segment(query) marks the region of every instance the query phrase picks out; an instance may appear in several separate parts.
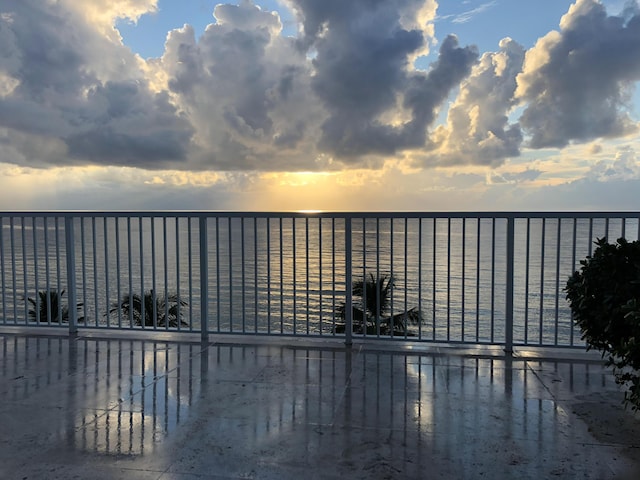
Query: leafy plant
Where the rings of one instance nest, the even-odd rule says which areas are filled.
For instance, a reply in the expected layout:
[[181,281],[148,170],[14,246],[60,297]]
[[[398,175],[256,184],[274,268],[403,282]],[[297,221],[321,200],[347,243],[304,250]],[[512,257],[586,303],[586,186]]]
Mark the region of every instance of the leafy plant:
[[[41,290],[37,292],[37,298],[27,297],[27,302],[32,306],[28,311],[28,316],[31,321],[48,322],[55,323],[68,322],[69,318],[69,308],[62,300],[65,290],[59,292],[53,288],[49,290]],[[83,303],[77,303],[75,308],[80,309]],[[82,316],[76,319],[81,322],[84,320]]]
[[613,366],[616,382],[626,387],[625,404],[630,404],[634,410],[640,410],[640,241],[629,242],[622,238],[618,239],[616,244],[609,244],[605,237],[594,242],[597,246],[592,255],[581,261],[581,268],[572,274],[567,283],[565,290],[575,321],[580,328],[588,349],[595,349],[600,351],[608,366]]
[[[408,330],[408,323],[415,324],[423,322],[421,312],[415,308],[393,315],[389,315],[392,291],[395,286],[395,278],[391,275],[384,275],[376,277],[372,273],[369,276],[352,282],[352,293],[354,300],[352,309],[353,327],[353,333],[361,333],[385,335],[412,335]],[[337,310],[338,317],[344,322],[346,317],[346,304],[342,303]],[[336,325],[336,333],[344,332],[345,324]]]
[[179,324],[184,326],[188,325],[183,319],[183,313],[188,303],[180,298],[175,294],[171,294],[159,296],[152,289],[144,293],[144,296],[128,293],[123,296],[122,299],[112,304],[112,307],[109,312],[111,314],[121,311],[124,317],[128,318],[132,317],[135,325],[138,325],[176,328]]

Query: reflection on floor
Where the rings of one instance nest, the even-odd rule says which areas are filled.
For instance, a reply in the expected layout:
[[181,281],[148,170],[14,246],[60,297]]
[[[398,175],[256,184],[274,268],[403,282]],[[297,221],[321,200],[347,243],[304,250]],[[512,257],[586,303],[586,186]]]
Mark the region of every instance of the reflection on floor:
[[335,343],[289,340],[289,346],[245,338],[244,343],[209,343],[116,337],[32,335],[0,331],[0,479],[131,478],[156,479],[290,478],[445,479],[640,478],[640,416],[621,408],[622,393],[594,355],[551,360],[521,354],[506,359],[499,350],[422,347],[409,350],[369,344],[356,345],[349,349]]

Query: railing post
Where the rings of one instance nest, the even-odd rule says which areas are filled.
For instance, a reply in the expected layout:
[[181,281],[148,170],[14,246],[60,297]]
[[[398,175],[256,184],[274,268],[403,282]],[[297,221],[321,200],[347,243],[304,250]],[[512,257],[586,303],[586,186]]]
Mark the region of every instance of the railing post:
[[506,261],[506,281],[505,324],[505,353],[509,354],[513,354],[513,326],[514,304],[514,260],[515,250],[514,246],[515,242],[515,216],[507,216]]
[[69,334],[76,334],[78,329],[77,322],[77,300],[76,283],[75,260],[74,227],[74,217],[68,214],[65,218],[65,242],[66,258],[67,280],[68,297],[69,301],[68,309],[69,319],[68,317],[69,330]]
[[346,296],[345,307],[345,344],[348,346],[352,346],[353,309],[352,302],[352,223],[352,218],[349,216],[345,216],[345,292]]
[[208,316],[207,312],[208,300],[208,252],[207,217],[202,214],[199,218],[199,244],[200,266],[200,310],[201,332],[201,338],[203,342],[208,341]]

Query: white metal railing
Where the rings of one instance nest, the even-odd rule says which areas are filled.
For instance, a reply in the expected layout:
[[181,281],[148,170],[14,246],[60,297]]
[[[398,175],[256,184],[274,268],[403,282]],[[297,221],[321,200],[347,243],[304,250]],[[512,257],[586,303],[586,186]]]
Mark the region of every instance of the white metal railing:
[[[510,351],[514,345],[583,346],[564,297],[563,286],[584,257],[590,254],[596,237],[639,239],[640,224],[638,212],[448,213],[316,213],[168,212],[0,212],[0,325],[57,326],[73,332],[78,328],[139,329],[209,333],[340,337],[350,344],[354,336],[402,340],[504,345]],[[363,279],[380,280],[396,279],[384,302],[365,287]]]

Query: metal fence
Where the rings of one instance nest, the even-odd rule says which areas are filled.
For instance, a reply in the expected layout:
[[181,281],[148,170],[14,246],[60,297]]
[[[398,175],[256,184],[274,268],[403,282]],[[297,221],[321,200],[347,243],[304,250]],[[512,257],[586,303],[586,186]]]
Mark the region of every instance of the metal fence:
[[563,294],[566,280],[590,252],[597,237],[639,239],[639,212],[558,213],[270,213],[210,212],[0,212],[0,326],[56,326],[74,331],[78,328],[155,330],[209,334],[236,334],[339,337],[350,343],[357,336],[401,341],[448,342],[475,344],[526,345],[584,347]]

